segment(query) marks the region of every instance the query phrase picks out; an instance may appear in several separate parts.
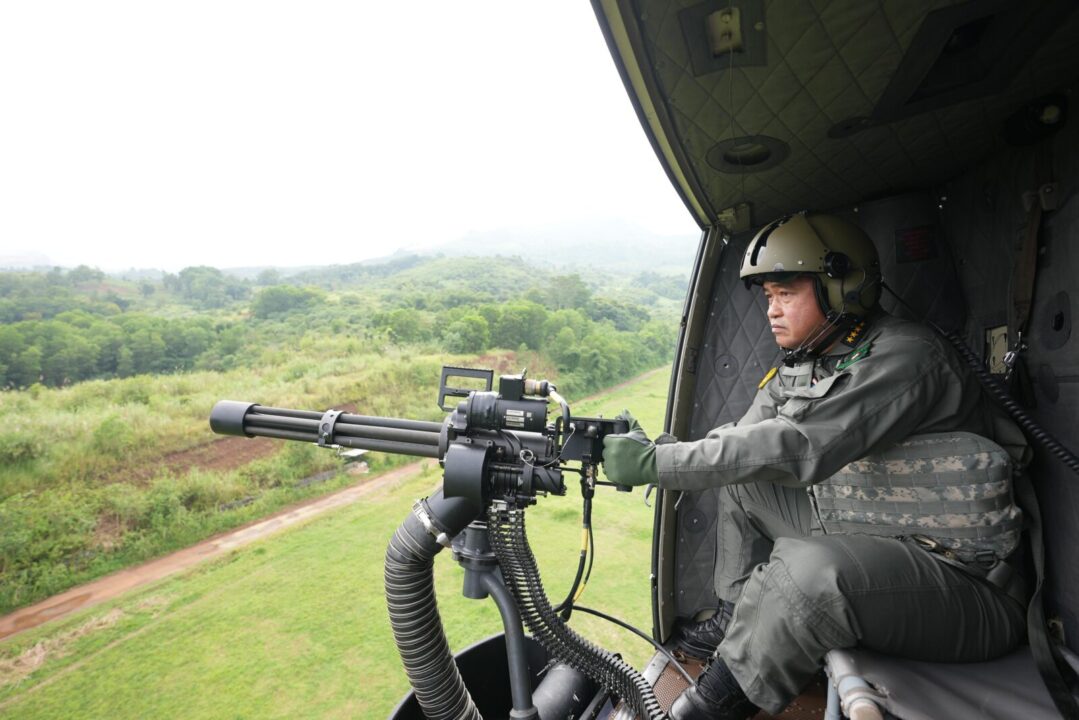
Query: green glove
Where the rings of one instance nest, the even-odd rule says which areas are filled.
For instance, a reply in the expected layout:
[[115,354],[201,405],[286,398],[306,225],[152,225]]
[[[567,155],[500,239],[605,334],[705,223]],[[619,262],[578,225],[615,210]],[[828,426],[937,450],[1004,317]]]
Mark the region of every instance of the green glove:
[[604,472],[610,481],[620,485],[633,486],[659,483],[655,457],[655,446],[635,419],[627,409],[615,418],[626,420],[630,429],[628,433],[607,435],[604,439],[603,462]]

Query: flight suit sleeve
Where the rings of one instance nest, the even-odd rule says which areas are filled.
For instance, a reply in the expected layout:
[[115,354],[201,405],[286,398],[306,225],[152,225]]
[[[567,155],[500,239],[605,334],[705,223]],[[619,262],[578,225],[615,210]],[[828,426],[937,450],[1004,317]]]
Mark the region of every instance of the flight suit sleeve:
[[848,463],[877,449],[887,447],[923,428],[928,415],[945,416],[953,406],[956,415],[962,410],[964,383],[938,345],[917,337],[883,344],[869,356],[810,387],[785,390],[772,418],[761,417],[716,429],[699,441],[673,443],[656,447],[656,460],[660,487],[692,491],[731,484],[767,481],[787,485],[807,485],[824,480]]
[[714,437],[734,426],[744,426],[757,423],[763,420],[775,418],[777,413],[774,400],[766,388],[760,388],[757,393],[748,410],[735,422],[728,423],[709,432],[705,437]]

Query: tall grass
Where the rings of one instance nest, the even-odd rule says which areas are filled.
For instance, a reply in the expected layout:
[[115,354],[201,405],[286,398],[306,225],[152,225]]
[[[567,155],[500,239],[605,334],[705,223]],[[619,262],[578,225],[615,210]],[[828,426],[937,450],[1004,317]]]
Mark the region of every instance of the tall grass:
[[[476,365],[476,359],[433,354],[417,355],[390,347],[369,351],[349,337],[308,336],[289,352],[268,355],[257,369],[92,381],[61,389],[35,387],[25,391],[0,393],[0,426],[5,428],[0,444],[0,614],[121,567],[159,555],[259,517],[305,497],[341,487],[349,481],[344,475],[314,486],[297,486],[297,479],[343,465],[332,453],[284,442],[273,456],[228,471],[201,471],[161,464],[170,454],[214,441],[207,424],[210,409],[219,398],[245,399],[275,406],[320,409],[352,402],[362,414],[438,419],[444,415],[436,406],[439,370],[444,361]],[[506,366],[512,361],[503,353],[483,360]],[[382,455],[371,462],[389,466],[403,461]]]

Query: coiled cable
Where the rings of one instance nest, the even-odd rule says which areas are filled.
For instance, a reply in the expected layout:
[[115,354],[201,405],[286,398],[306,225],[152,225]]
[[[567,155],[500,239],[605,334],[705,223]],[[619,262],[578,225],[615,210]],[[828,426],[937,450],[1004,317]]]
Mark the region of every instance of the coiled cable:
[[1038,424],[1010,395],[1005,387],[983,366],[981,361],[956,333],[944,331],[934,325],[934,328],[948,340],[973,371],[985,390],[1015,421],[1030,439],[1059,459],[1072,471],[1079,475],[1079,456],[1060,443],[1053,435]]
[[916,317],[922,316],[922,320],[948,341],[968,365],[991,398],[999,404],[1031,440],[1060,460],[1074,473],[1079,474],[1079,456],[1060,443],[1051,433],[1040,426],[1010,394],[1006,388],[985,368],[981,359],[973,352],[956,332],[945,330],[916,310],[886,283],[882,282],[882,288],[888,292],[901,304]]
[[527,539],[524,511],[501,503],[492,503],[488,510],[488,530],[492,548],[498,557],[504,580],[514,594],[524,623],[534,637],[551,655],[560,659],[616,694],[641,717],[650,720],[664,720],[668,717],[661,707],[648,681],[638,672],[618,656],[594,645],[568,627],[551,605],[542,586],[538,568]]

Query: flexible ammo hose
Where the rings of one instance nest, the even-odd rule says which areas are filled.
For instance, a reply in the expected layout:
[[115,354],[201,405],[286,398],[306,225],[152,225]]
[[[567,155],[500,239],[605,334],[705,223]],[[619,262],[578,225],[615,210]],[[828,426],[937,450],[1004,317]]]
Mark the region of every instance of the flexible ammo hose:
[[551,606],[541,583],[537,565],[527,540],[524,522],[524,511],[494,504],[488,509],[488,526],[491,545],[498,557],[504,578],[517,600],[523,621],[533,636],[548,652],[618,695],[643,719],[662,720],[666,717],[647,680],[619,657],[596,646],[570,629]]
[[397,530],[387,549],[385,567],[385,586],[390,619],[398,651],[422,711],[429,720],[482,720],[466,688],[450,650],[439,614],[435,594],[433,572],[434,556],[443,549],[414,513],[410,513]]

